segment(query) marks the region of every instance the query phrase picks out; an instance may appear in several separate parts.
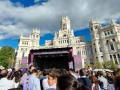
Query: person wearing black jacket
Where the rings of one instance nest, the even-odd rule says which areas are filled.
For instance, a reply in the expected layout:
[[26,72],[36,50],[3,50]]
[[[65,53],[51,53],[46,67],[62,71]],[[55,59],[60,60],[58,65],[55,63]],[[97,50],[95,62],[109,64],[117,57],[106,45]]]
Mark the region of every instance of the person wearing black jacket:
[[88,88],[91,89],[92,84],[90,79],[87,77],[86,78],[86,73],[85,69],[80,69],[79,74],[80,74],[80,78],[78,78],[78,81]]

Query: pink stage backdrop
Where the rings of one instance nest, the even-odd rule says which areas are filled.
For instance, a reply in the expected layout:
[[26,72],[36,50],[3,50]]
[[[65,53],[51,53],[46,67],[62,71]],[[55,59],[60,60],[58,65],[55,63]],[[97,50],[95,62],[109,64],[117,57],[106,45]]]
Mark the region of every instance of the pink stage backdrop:
[[74,57],[73,55],[74,59],[75,71],[80,70],[81,67],[82,69],[82,61],[80,55],[74,55]]
[[24,67],[26,67],[28,62],[27,63],[28,58],[27,57],[23,57],[21,62],[21,66]]

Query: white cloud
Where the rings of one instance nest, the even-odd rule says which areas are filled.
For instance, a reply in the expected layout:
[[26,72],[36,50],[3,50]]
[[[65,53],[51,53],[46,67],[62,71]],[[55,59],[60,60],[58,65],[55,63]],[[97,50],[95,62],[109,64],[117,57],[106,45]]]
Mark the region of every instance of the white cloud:
[[0,40],[4,39],[5,37],[6,36],[0,35]]
[[120,0],[80,0],[48,0],[48,2],[43,4],[44,5],[36,5],[28,7],[25,8],[20,5],[16,7],[17,6],[13,6],[13,5],[10,1],[6,0],[0,0],[0,32],[6,33],[6,35],[5,37],[0,35],[1,38],[0,39],[7,38],[13,36],[17,36],[23,33],[27,34],[31,32],[32,28],[38,28],[42,31],[41,32],[42,35],[46,33],[52,33],[59,30],[60,28],[60,22],[61,16],[65,16],[66,15],[70,17],[72,26],[72,30],[73,28],[74,30],[80,28],[81,26],[84,27],[88,25],[89,18],[94,18],[98,20],[103,20],[107,18],[117,18],[120,16],[119,7]]

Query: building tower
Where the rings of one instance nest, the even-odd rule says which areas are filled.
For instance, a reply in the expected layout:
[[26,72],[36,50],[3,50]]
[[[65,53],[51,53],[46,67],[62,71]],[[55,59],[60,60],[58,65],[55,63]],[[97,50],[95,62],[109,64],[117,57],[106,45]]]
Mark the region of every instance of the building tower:
[[28,56],[31,49],[38,49],[39,47],[40,33],[40,31],[36,29],[33,29],[32,33],[30,34],[32,35],[26,36],[21,35],[20,38],[17,52],[16,58],[16,62],[15,67],[17,68],[21,67],[25,67],[28,61]]
[[31,48],[34,49],[39,48],[40,35],[40,30],[34,29],[33,30],[31,34]]
[[69,18],[67,17],[69,16],[63,16],[61,22],[61,33],[64,34],[62,37],[66,36],[71,37],[75,36],[74,35],[74,33],[72,29],[71,28],[71,23]]
[[90,20],[89,25],[91,33],[92,43],[92,48],[94,56],[94,63],[96,60],[100,60],[98,61],[103,62],[103,56],[100,43],[101,43],[100,40],[101,40],[100,37],[99,32],[100,26],[99,22],[92,20]]
[[71,28],[70,23],[70,19],[66,16],[64,17],[62,17],[61,24],[61,30],[70,30]]
[[53,45],[57,47],[67,47],[67,46],[71,44],[69,43],[71,43],[75,40],[72,40],[74,36],[74,33],[72,29],[71,30],[70,19],[67,17],[69,16],[63,16],[61,20],[60,28],[59,32],[55,33],[54,42],[53,40]]
[[103,59],[112,61],[119,66],[120,64],[120,39],[119,41],[120,35],[119,31],[120,29],[120,25],[116,23],[112,20],[111,21],[108,26],[107,24],[107,27],[103,27],[101,31],[101,33],[104,33],[102,34],[101,34],[102,40],[103,46],[102,44],[103,48],[103,54],[105,58]]
[[119,66],[120,66],[120,42],[119,37],[120,39],[120,34],[119,29],[120,31],[120,25],[116,23],[112,20],[112,22],[110,23],[100,24],[96,21],[91,20],[89,24],[90,26],[92,41],[91,39],[92,43],[92,48],[94,59],[95,60],[99,60],[100,62],[105,61],[112,61]]

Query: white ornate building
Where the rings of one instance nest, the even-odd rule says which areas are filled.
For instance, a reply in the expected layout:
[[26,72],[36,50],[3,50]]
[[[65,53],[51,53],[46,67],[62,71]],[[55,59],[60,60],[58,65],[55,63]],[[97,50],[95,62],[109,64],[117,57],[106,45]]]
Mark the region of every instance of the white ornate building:
[[[33,29],[32,33],[30,34],[32,35],[26,36],[21,35],[20,38],[17,52],[16,58],[16,62],[15,66],[17,67],[21,67],[22,65],[22,60],[25,60],[23,59],[28,60],[29,51],[32,49],[36,49],[40,48],[39,44],[40,36],[40,31],[36,29]],[[25,62],[26,64],[26,61]]]
[[92,60],[92,55],[89,44],[85,44],[87,43],[85,42],[83,37],[75,37],[74,34],[73,30],[71,29],[70,20],[67,16],[63,17],[62,16],[61,26],[60,30],[57,32],[56,32],[53,40],[47,40],[46,39],[45,44],[44,46],[40,46],[39,44],[40,38],[40,30],[34,29],[33,30],[31,34],[32,35],[26,36],[21,35],[20,38],[20,39],[17,52],[16,61],[16,67],[21,67],[23,66],[22,61],[22,59],[24,63],[24,59],[27,60],[28,60],[29,51],[32,49],[50,48],[55,48],[68,47],[72,47],[73,49],[73,55],[79,55],[81,57],[82,63],[82,67],[84,67],[84,63],[87,62],[87,63],[91,61],[89,60]]
[[115,21],[110,21],[112,22],[108,25],[104,26],[97,21],[91,20],[89,23],[90,28],[91,32],[92,42],[92,49],[94,58],[94,62],[95,60],[99,60],[101,62],[108,60],[112,60],[114,63],[119,64],[120,64],[120,25],[114,22]]

